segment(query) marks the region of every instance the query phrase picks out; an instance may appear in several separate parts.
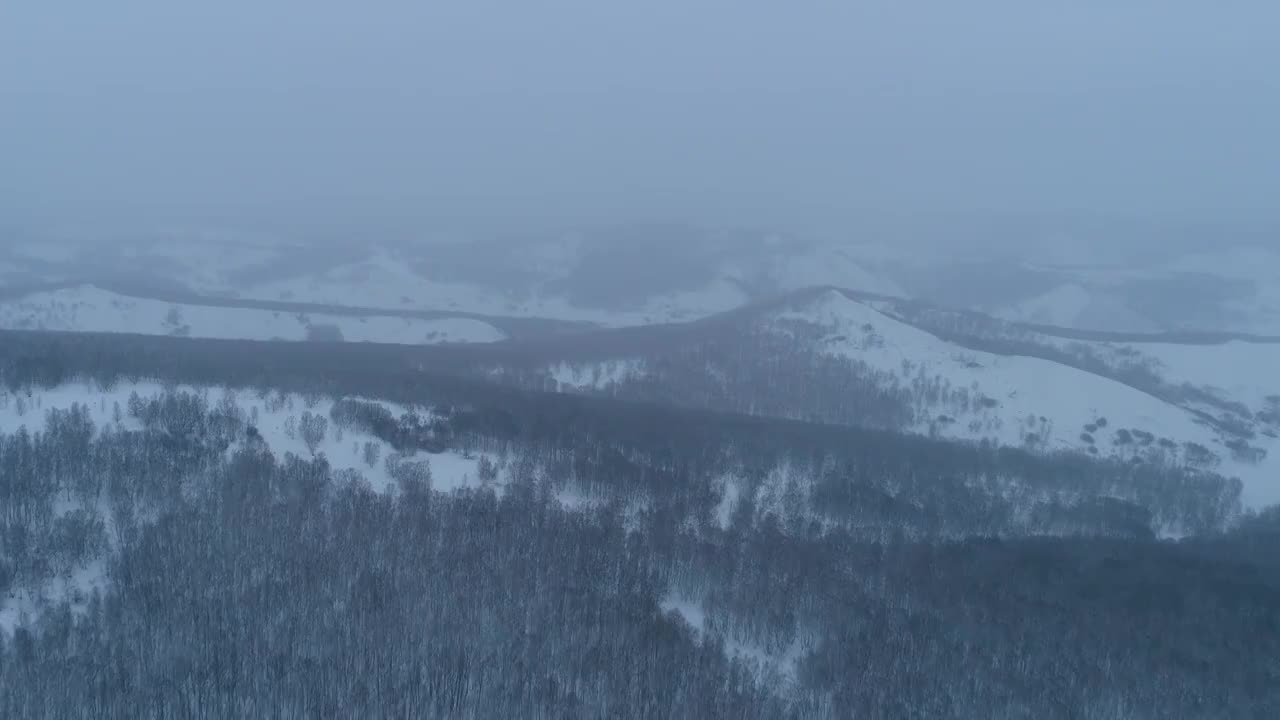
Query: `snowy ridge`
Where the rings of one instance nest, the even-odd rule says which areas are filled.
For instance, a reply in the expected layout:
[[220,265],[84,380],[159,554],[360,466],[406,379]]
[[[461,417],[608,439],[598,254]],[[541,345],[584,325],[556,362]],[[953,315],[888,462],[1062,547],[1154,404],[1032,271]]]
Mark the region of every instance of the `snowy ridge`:
[[304,314],[246,308],[234,308],[172,303],[124,296],[88,285],[60,290],[36,293],[0,305],[0,328],[186,336],[202,338],[295,341],[311,339],[404,344],[472,343],[491,342],[505,339],[505,334],[487,323],[467,318],[424,319],[380,316],[358,317],[317,313]]

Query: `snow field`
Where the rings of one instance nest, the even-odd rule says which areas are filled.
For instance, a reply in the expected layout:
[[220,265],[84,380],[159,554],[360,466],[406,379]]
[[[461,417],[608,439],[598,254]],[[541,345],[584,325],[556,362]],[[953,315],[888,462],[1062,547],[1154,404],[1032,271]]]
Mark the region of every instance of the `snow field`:
[[[1114,380],[1041,358],[1000,355],[966,349],[876,311],[835,291],[823,294],[806,308],[777,314],[777,320],[804,322],[824,329],[823,351],[856,359],[909,383],[913,377],[940,378],[954,388],[966,388],[991,403],[973,408],[968,417],[953,417],[954,422],[936,422],[946,409],[918,422],[915,432],[968,441],[988,440],[1004,446],[1026,446],[1028,434],[1035,434],[1037,450],[1085,451],[1093,445],[1101,456],[1127,456],[1134,448],[1116,443],[1116,429],[1138,429],[1179,444],[1193,442],[1210,449],[1223,459],[1217,471],[1242,478],[1246,505],[1254,506],[1280,501],[1280,447],[1267,437],[1268,457],[1260,464],[1233,461],[1217,433],[1189,411]],[[1272,360],[1280,360],[1280,345],[1253,353],[1259,347],[1199,346],[1162,346],[1161,360],[1170,362],[1172,376],[1197,374],[1200,378],[1231,376],[1236,365],[1249,369],[1236,380],[1240,388],[1257,391]],[[1091,443],[1082,436],[1104,419],[1106,430],[1090,433]],[[1251,354],[1247,362],[1239,355]]]

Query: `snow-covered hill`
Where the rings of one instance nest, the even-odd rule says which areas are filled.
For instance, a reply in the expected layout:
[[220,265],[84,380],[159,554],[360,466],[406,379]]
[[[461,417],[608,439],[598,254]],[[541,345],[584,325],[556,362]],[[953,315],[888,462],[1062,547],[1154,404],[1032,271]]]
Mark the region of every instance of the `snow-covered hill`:
[[[1274,437],[1259,436],[1253,444],[1267,455],[1257,463],[1241,458],[1227,445],[1235,439],[1208,424],[1195,412],[1111,378],[1039,357],[999,354],[966,348],[919,329],[833,290],[804,307],[779,313],[772,320],[785,333],[786,322],[799,322],[823,329],[822,351],[854,358],[895,376],[900,383],[929,390],[919,394],[915,432],[1045,450],[1075,450],[1100,455],[1163,462],[1202,464],[1245,481],[1245,502],[1255,505],[1280,500],[1280,446]],[[1280,391],[1280,378],[1267,377],[1280,358],[1280,346],[1234,343],[1214,346],[1155,345],[1136,348],[1159,360],[1170,381],[1223,385],[1225,378],[1235,376],[1224,394],[1232,398],[1256,398],[1258,405],[1273,402],[1263,399]]]
[[[704,326],[712,341],[681,333],[648,349],[632,344],[610,356],[609,348],[623,346],[607,339],[591,347],[589,360],[564,356],[542,368],[543,386],[565,392],[601,393],[641,399],[670,385],[681,388],[662,396],[676,403],[704,404],[723,410],[882,427],[933,437],[1027,449],[1039,453],[1078,452],[1096,457],[1201,469],[1242,479],[1245,502],[1253,507],[1280,500],[1280,384],[1267,373],[1280,359],[1280,345],[1235,343],[1213,346],[1088,342],[1032,332],[972,314],[955,316],[832,289],[796,296],[790,304],[764,311],[740,324]],[[1239,367],[1231,383],[1223,380]]]
[[378,316],[362,317],[316,313],[292,313],[259,309],[219,307],[164,302],[125,296],[86,285],[62,290],[36,293],[0,304],[0,328],[92,332],[112,332],[231,339],[271,340],[342,339],[349,342],[370,342],[403,344],[482,343],[504,339],[505,335],[493,326],[478,320],[463,318],[425,319]]

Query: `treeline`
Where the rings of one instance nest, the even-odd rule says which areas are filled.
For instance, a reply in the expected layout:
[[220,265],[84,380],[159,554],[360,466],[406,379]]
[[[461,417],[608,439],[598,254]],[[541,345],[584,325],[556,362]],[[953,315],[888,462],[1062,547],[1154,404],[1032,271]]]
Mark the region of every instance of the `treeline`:
[[[1069,526],[1068,538],[972,537],[1008,524],[979,488],[953,498],[943,473],[1026,482],[1036,495],[1106,466],[1088,463],[1058,468],[1041,458],[917,441],[897,448],[868,443],[838,452],[856,433],[769,440],[768,432],[705,426],[708,416],[523,416],[477,405],[433,408],[429,417],[354,399],[334,404],[331,422],[395,438],[401,450],[443,446],[481,452],[503,469],[502,488],[433,493],[429,470],[402,478],[396,494],[377,494],[352,473],[335,473],[323,458],[274,457],[236,398],[171,391],[130,400],[108,427],[94,428],[83,408],[48,412],[43,430],[5,437],[0,468],[22,468],[22,484],[7,486],[4,507],[32,508],[24,541],[5,544],[13,591],[41,556],[65,570],[100,557],[105,563],[104,589],[61,599],[0,640],[0,715],[7,717],[632,717],[745,718],[911,717],[1164,718],[1274,717],[1280,708],[1280,519],[1273,513],[1249,517],[1235,530],[1170,544],[1149,539],[1149,509],[1100,496],[1041,514],[1036,522]],[[930,515],[957,534],[947,541],[896,528],[912,513]],[[743,485],[726,518],[714,516],[725,498],[717,477],[732,466]],[[87,543],[42,531],[70,516],[92,525]],[[818,494],[828,517],[788,510],[792,491]],[[592,500],[571,510],[556,498],[568,486]]]
[[[785,334],[744,326],[731,333],[709,333],[705,338],[667,350],[655,349],[642,356],[640,372],[619,381],[585,391],[623,399],[762,416],[894,430],[912,426],[920,406],[914,393],[891,373],[880,371],[858,360],[820,352],[821,332],[811,326],[796,324]],[[531,367],[514,364],[492,366],[489,375],[528,389],[555,391],[561,388],[547,366]]]

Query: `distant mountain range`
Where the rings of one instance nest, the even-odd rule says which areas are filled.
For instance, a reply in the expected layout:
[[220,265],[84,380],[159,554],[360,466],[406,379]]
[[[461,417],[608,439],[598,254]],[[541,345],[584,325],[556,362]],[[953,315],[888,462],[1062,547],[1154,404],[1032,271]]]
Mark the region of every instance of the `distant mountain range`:
[[58,283],[86,283],[152,298],[217,297],[405,311],[437,311],[540,318],[614,326],[661,323],[707,316],[802,288],[827,285],[881,295],[922,300],[953,309],[979,311],[1008,320],[1076,329],[1130,332],[1221,331],[1280,336],[1280,251],[1260,245],[1227,245],[1211,250],[1176,247],[1141,254],[1107,253],[1092,257],[1081,241],[1066,235],[1053,243],[1028,242],[1023,253],[1008,241],[995,248],[978,243],[928,246],[895,240],[892,235],[859,237],[851,241],[807,240],[761,231],[706,229],[681,225],[636,225],[528,235],[389,243],[359,237],[349,243],[314,246],[255,235],[185,232],[89,243],[48,237],[10,243],[0,254],[0,293]]

